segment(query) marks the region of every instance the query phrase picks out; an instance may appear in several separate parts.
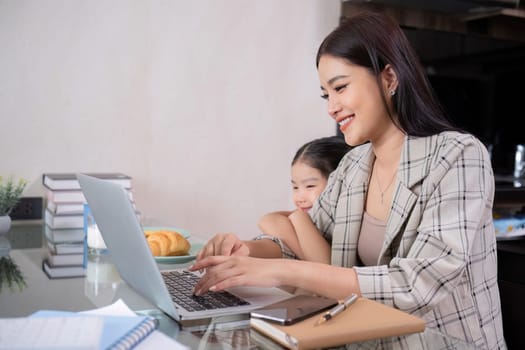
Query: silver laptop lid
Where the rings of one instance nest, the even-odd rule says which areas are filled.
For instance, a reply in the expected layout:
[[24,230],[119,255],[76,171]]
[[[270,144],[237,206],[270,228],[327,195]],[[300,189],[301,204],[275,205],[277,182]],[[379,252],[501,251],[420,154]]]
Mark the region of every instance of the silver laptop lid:
[[133,289],[159,308],[175,319],[180,319],[156,264],[147,244],[146,239],[126,190],[120,185],[82,174],[77,174],[78,180],[106,245],[112,261],[116,266],[121,276]]
[[178,308],[173,302],[157,265],[151,253],[144,234],[126,190],[120,185],[78,173],[77,177],[96,222],[105,242],[112,260],[119,271],[122,278],[138,293],[167,314],[178,321],[202,319],[206,318],[247,313],[255,309],[290,297],[291,294],[279,288],[241,287],[228,288],[229,292],[249,302],[249,305],[236,306],[198,311],[190,311]]

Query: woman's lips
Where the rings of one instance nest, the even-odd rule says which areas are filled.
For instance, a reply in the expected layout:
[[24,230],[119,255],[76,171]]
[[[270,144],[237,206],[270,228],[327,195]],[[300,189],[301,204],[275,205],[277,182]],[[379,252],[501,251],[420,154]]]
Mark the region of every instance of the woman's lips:
[[350,122],[354,119],[354,115],[350,115],[350,116],[345,117],[338,121],[338,124],[341,131],[342,132],[348,128],[350,124]]

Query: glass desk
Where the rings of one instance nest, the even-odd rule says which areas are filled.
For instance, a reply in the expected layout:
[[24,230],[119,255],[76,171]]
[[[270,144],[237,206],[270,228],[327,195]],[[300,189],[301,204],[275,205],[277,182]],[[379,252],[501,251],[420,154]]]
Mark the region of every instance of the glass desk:
[[[251,330],[246,323],[234,326],[218,323],[205,330],[195,331],[181,330],[176,322],[166,316],[153,305],[136,293],[122,281],[116,269],[107,256],[93,257],[89,258],[86,276],[82,278],[48,279],[47,275],[42,271],[42,262],[46,255],[46,248],[34,248],[14,249],[10,252],[11,258],[17,263],[25,278],[27,287],[21,291],[11,291],[6,287],[0,294],[0,318],[27,316],[39,310],[45,309],[49,310],[80,311],[97,308],[111,304],[120,298],[133,310],[141,314],[148,314],[158,319],[160,331],[193,349],[283,349],[279,345]],[[428,329],[423,333],[429,349],[475,349],[460,341],[446,337],[436,332]],[[179,265],[158,265],[162,269],[170,269],[184,267],[191,263]]]

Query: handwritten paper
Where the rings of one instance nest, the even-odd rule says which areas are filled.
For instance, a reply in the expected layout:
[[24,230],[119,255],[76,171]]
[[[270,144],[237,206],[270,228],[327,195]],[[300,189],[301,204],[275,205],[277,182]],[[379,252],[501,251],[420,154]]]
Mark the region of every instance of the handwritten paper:
[[6,318],[0,319],[0,349],[19,350],[31,349],[48,350],[70,349],[87,350],[98,349],[103,327],[103,319],[98,317],[87,316],[85,317],[53,317],[33,318],[29,317],[23,318]]

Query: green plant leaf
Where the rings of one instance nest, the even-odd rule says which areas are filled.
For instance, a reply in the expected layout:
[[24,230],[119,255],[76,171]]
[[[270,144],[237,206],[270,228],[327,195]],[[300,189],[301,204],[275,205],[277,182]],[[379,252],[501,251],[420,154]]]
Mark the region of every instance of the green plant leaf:
[[5,285],[7,287],[13,292],[17,287],[20,292],[27,286],[23,275],[19,268],[9,256],[4,257],[0,258],[0,294]]
[[17,204],[27,183],[24,179],[20,179],[16,182],[12,176],[9,176],[6,181],[1,175],[0,178],[0,216],[9,215],[11,211]]

